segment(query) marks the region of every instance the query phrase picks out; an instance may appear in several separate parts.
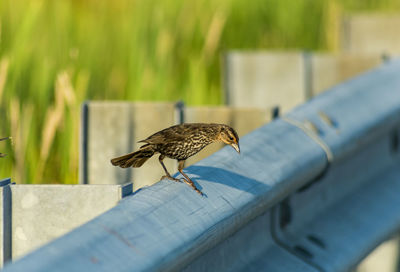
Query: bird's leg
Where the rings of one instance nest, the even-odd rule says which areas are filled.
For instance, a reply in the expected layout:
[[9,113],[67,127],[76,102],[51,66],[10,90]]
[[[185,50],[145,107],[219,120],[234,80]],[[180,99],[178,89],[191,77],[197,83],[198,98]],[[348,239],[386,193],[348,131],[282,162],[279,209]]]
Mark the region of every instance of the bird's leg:
[[163,160],[165,157],[164,155],[160,155],[159,157],[159,161],[163,168],[166,174],[167,175],[162,176],[161,179],[161,180],[165,178],[178,182],[180,182],[180,180],[172,177],[165,166],[163,162]]
[[201,195],[203,195],[203,193],[196,187],[194,183],[182,170],[184,166],[184,160],[179,160],[178,163],[178,170],[184,177],[184,182],[188,184],[190,186],[197,192]]

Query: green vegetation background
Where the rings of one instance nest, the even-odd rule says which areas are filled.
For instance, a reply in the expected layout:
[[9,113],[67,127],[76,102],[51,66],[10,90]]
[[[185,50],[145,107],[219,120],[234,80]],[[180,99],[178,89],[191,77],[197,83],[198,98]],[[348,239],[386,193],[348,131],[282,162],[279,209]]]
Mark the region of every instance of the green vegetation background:
[[86,99],[143,100],[175,100],[182,99],[188,104],[221,104],[220,55],[226,49],[297,49],[335,51],[339,48],[338,31],[342,16],[350,12],[400,11],[399,0],[231,0],[192,0],[119,0],[115,1],[75,0],[42,1],[38,0],[1,0],[0,8],[0,137],[13,136],[13,141],[0,142],[0,151],[9,155],[1,159],[0,178],[11,176],[18,183],[78,183],[78,145],[80,104]]

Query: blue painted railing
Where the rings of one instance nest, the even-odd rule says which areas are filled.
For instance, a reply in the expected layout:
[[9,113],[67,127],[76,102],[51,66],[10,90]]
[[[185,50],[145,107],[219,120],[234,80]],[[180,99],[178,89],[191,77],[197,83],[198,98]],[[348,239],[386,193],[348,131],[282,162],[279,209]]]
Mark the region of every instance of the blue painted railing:
[[232,148],[225,148],[197,164],[186,168],[206,197],[202,197],[185,184],[164,180],[150,187],[143,188],[133,195],[122,200],[119,205],[79,228],[6,267],[4,271],[277,271],[349,271],[378,245],[400,229],[400,222],[400,123],[400,61],[392,61],[377,69],[342,84],[302,105],[283,117],[241,138],[241,155],[236,154]]

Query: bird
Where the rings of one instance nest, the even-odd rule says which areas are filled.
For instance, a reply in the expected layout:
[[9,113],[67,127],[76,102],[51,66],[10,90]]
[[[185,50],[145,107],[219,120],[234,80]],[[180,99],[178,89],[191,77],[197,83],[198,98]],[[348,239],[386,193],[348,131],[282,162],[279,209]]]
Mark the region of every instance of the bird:
[[184,182],[190,186],[201,195],[204,195],[195,185],[194,183],[183,171],[185,160],[196,154],[208,145],[214,142],[222,142],[233,147],[240,155],[239,137],[236,131],[231,127],[225,124],[207,123],[185,123],[169,127],[155,133],[138,143],[145,143],[137,151],[111,159],[112,165],[122,167],[120,168],[140,167],[150,158],[155,154],[159,154],[159,161],[166,175],[162,176],[161,179],[166,178],[175,181],[180,182],[180,180],[171,176],[163,162],[164,158],[167,157],[178,161],[178,171],[182,174]]

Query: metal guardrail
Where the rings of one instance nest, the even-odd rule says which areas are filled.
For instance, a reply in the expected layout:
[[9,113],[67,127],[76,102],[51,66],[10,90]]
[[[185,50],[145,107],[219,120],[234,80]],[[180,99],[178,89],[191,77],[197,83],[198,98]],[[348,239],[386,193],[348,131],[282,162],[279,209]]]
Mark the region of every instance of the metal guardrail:
[[344,83],[302,105],[285,116],[241,138],[241,155],[234,154],[234,150],[227,147],[187,169],[207,197],[202,197],[186,185],[164,180],[152,186],[144,188],[124,199],[114,208],[79,228],[6,267],[4,271],[258,271],[345,271],[351,269],[379,244],[400,229],[400,167],[400,61],[393,61],[355,79]]

